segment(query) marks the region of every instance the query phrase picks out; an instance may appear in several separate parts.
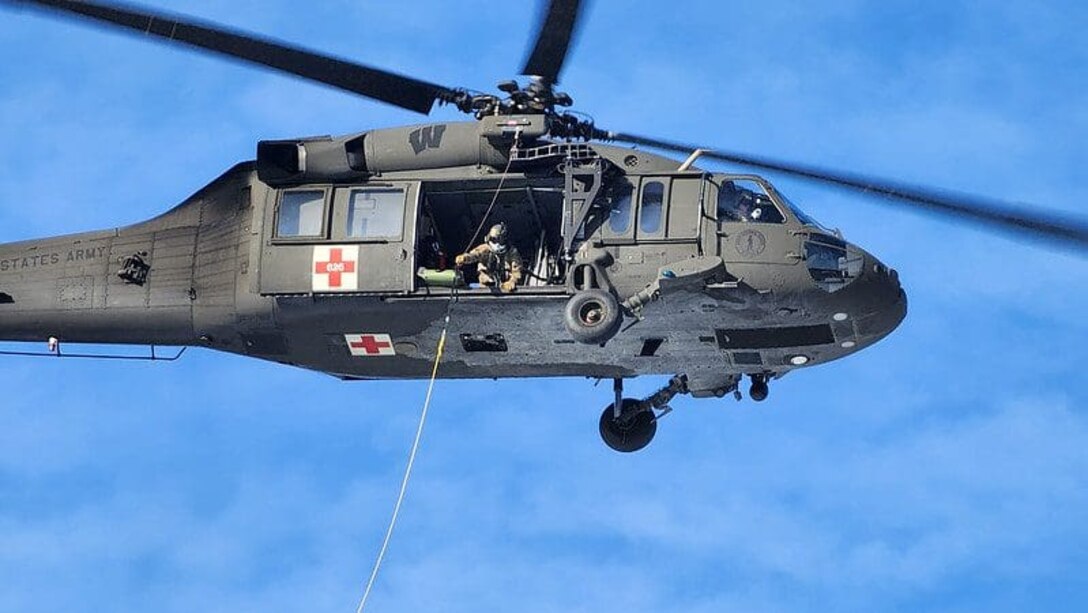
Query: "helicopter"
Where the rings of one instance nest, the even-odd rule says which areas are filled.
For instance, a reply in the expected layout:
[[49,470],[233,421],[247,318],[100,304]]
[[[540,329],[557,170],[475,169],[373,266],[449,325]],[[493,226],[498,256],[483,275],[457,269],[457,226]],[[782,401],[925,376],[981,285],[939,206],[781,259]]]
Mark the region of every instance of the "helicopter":
[[[556,88],[583,7],[576,1],[551,1],[522,72],[530,82],[500,82],[497,95],[449,88],[188,19],[100,2],[4,2],[109,24],[278,70],[421,113],[443,103],[473,116],[473,120],[371,130],[342,136],[262,141],[255,160],[238,164],[163,216],[124,228],[0,246],[0,337],[4,340],[198,346],[325,372],[346,380],[428,377],[448,312],[453,340],[437,374],[442,378],[578,376],[613,380],[614,400],[600,413],[599,430],[607,445],[625,453],[646,447],[676,394],[715,398],[737,393],[747,377],[752,400],[766,399],[771,382],[791,372],[854,354],[890,334],[906,315],[906,298],[896,272],[873,255],[816,222],[759,174],[707,173],[695,164],[705,158],[829,183],[1078,248],[1088,244],[1088,225],[969,197],[599,128],[568,109],[574,99]],[[511,293],[478,286],[472,268],[455,271],[448,260],[472,247],[487,226],[501,223],[525,260],[526,275]],[[674,375],[664,388],[642,399],[624,398],[623,379],[657,374]],[[680,154],[679,160],[647,152],[647,148]]]

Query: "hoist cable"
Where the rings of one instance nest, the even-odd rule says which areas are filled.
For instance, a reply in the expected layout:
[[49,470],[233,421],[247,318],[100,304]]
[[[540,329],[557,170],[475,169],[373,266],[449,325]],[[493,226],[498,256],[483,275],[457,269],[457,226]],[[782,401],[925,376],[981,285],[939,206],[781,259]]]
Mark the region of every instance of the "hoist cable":
[[469,251],[475,245],[476,241],[492,212],[496,204],[510,170],[521,136],[520,130],[515,135],[514,142],[509,152],[509,156],[507,164],[501,176],[497,187],[489,206],[464,251]]
[[407,487],[419,446],[434,388],[440,362],[444,352],[450,320],[450,307],[453,301],[452,295],[445,316],[444,326],[438,344],[436,354],[426,395],[407,465],[389,524],[382,544],[362,597],[355,613],[362,613],[376,579],[390,541],[406,492]]
[[[454,286],[447,304],[443,328],[440,336],[425,398],[403,478],[386,533],[362,597],[355,613],[363,613],[367,601],[370,595],[386,553],[406,494],[407,487],[414,465],[431,401],[440,363],[444,353],[451,316],[452,307],[457,298],[457,290]],[[501,176],[491,202],[469,246],[474,243],[495,205],[510,170],[516,148],[520,140],[520,131],[515,138],[508,162]]]

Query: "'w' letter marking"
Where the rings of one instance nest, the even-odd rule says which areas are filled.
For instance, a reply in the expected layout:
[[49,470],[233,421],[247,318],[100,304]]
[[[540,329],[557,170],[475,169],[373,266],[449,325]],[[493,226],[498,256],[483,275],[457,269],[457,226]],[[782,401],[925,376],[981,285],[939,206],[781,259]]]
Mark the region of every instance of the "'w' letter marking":
[[435,149],[440,147],[446,125],[433,125],[420,128],[410,133],[409,138],[409,142],[415,153],[417,155],[428,149]]

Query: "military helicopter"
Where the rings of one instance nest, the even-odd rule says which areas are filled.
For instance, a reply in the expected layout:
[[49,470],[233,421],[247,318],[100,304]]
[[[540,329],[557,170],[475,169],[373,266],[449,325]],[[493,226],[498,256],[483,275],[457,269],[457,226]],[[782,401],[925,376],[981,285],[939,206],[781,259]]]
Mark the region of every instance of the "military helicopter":
[[[442,378],[577,376],[613,380],[614,400],[601,412],[599,431],[608,446],[624,453],[646,447],[676,394],[715,398],[737,393],[746,377],[751,400],[766,399],[770,382],[796,370],[853,354],[887,336],[906,316],[906,298],[895,271],[858,246],[813,220],[761,175],[705,172],[696,163],[707,159],[824,182],[1076,249],[1088,246],[1088,224],[979,198],[608,130],[568,110],[574,100],[555,88],[582,11],[578,0],[550,0],[522,73],[530,80],[500,82],[497,95],[446,87],[195,20],[104,2],[4,0],[3,4],[39,8],[132,31],[291,74],[424,114],[443,103],[473,116],[473,120],[379,129],[340,136],[259,142],[255,159],[233,167],[182,203],[157,218],[124,228],[0,245],[0,340],[198,346],[325,372],[345,380],[429,377],[447,316],[453,340],[437,373]],[[480,285],[474,267],[453,270],[452,257],[474,246],[489,226],[504,224],[508,242],[522,254],[526,273],[511,293]],[[650,374],[674,375],[667,385],[644,399],[623,397],[623,379]],[[682,161],[650,153],[646,148],[677,153]]]

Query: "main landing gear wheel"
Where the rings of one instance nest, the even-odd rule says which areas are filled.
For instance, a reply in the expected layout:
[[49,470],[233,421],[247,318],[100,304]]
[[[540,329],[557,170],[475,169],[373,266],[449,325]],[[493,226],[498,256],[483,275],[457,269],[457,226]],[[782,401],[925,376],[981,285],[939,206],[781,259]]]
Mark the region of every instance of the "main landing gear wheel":
[[653,410],[641,407],[643,403],[635,399],[627,398],[622,400],[620,418],[615,417],[614,404],[610,404],[602,413],[599,424],[600,434],[605,443],[614,450],[627,453],[637,451],[648,445],[655,436],[657,429],[657,420]]
[[[678,375],[671,378],[668,384],[643,400],[622,397],[623,391],[623,378],[615,378],[613,388],[615,399],[602,413],[599,423],[599,430],[602,438],[607,445],[614,450],[627,453],[637,451],[648,445],[656,435],[658,419],[672,411],[668,404],[677,394],[686,394],[690,392],[687,386],[687,376]],[[621,408],[618,412],[614,409],[617,405]]]
[[573,339],[581,343],[595,345],[603,344],[618,332],[622,321],[622,315],[618,301],[611,293],[598,289],[583,290],[571,297],[566,306],[563,319]]

